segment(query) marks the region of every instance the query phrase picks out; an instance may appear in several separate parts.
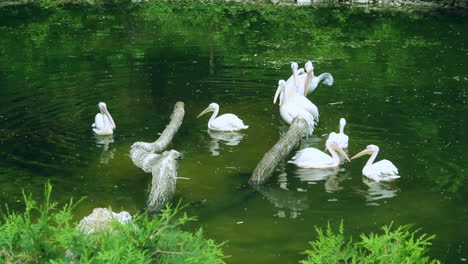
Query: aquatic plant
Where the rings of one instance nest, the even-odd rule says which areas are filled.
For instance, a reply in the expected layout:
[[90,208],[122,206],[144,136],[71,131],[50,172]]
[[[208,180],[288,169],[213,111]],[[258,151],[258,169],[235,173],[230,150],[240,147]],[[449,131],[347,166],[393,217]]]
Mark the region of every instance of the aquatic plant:
[[397,264],[404,263],[421,264],[434,263],[432,264],[441,263],[437,260],[431,260],[426,254],[428,248],[431,244],[431,240],[436,236],[429,236],[425,234],[418,235],[419,230],[411,231],[411,225],[405,225],[394,228],[392,224],[382,227],[383,234],[378,234],[370,233],[369,235],[361,234],[360,241],[353,241],[352,238],[346,239],[344,233],[344,226],[342,222],[339,227],[338,232],[334,232],[328,223],[326,230],[316,227],[317,236],[316,240],[310,242],[311,249],[305,251],[307,258],[300,263],[305,264],[316,264],[357,263],[363,264],[370,263],[393,263]]
[[3,217],[0,227],[0,262],[13,263],[69,263],[73,261],[81,263],[214,263],[218,264],[224,263],[224,256],[221,250],[222,244],[218,244],[211,240],[203,238],[203,233],[201,229],[193,233],[182,231],[181,226],[195,219],[184,214],[179,216],[181,208],[178,204],[174,209],[166,208],[161,214],[151,217],[146,213],[136,215],[130,224],[121,225],[117,222],[112,224],[112,232],[104,232],[97,234],[85,235],[75,228],[72,211],[80,201],[75,203],[72,199],[60,208],[56,202],[50,200],[52,188],[50,184],[46,184],[44,194],[45,199],[40,206],[30,195],[23,194],[26,209],[21,213],[13,212],[7,209]]

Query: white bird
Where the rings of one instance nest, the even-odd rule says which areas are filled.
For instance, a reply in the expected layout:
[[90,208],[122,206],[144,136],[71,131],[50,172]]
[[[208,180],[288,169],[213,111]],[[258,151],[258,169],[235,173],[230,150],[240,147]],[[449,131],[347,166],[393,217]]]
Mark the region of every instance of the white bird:
[[349,138],[344,132],[344,128],[346,124],[346,120],[344,118],[340,118],[340,124],[339,133],[331,132],[329,135],[328,140],[331,140],[337,143],[338,146],[343,149],[348,147]]
[[112,135],[113,131],[116,127],[115,123],[107,108],[106,104],[104,102],[100,102],[98,105],[99,109],[100,109],[100,113],[96,114],[95,119],[95,123],[92,124],[93,130],[97,135]]
[[297,152],[295,156],[293,156],[292,160],[288,161],[288,163],[292,163],[299,167],[304,168],[324,169],[331,168],[339,166],[340,162],[340,158],[336,152],[337,151],[342,155],[350,162],[349,158],[346,154],[335,142],[327,140],[326,145],[326,149],[330,152],[331,156],[315,148],[305,148]]
[[314,69],[311,61],[308,61],[305,65],[305,69],[307,73],[307,77],[304,84],[303,88],[301,90],[304,94],[306,96],[314,91],[317,87],[320,82],[322,82],[327,85],[329,86],[333,85],[333,80],[334,82],[333,76],[329,73],[323,73],[321,74],[317,77],[314,76],[314,72],[313,71]]
[[379,147],[375,145],[368,145],[367,148],[352,157],[351,160],[370,153],[371,156],[362,170],[363,175],[378,182],[381,181],[392,181],[400,177],[398,174],[398,170],[392,162],[388,160],[381,160],[375,163],[373,163],[379,151]]
[[285,85],[285,90],[281,91],[279,99],[280,105],[281,105],[284,99],[289,98],[295,95],[300,91],[298,90],[302,91],[303,90],[299,88],[302,86],[300,85],[304,83],[306,78],[306,74],[302,74],[304,73],[304,68],[297,69],[299,65],[295,62],[291,62],[292,75],[286,80]]
[[[280,100],[280,113],[283,118],[283,120],[289,124],[291,124],[292,121],[301,110],[303,110],[312,115],[314,122],[312,122],[312,126],[319,121],[319,112],[317,106],[304,96],[299,94],[296,94],[292,96],[286,96],[284,92],[286,88],[286,82],[283,80],[279,80],[277,89],[274,98],[273,103],[275,104],[279,96],[283,96],[282,103]],[[303,115],[304,118],[308,115]],[[307,118],[306,121],[309,119],[311,118]]]
[[212,115],[208,122],[208,128],[217,131],[236,131],[249,128],[248,126],[243,124],[245,123],[235,115],[230,113],[221,115],[222,116],[217,117],[219,110],[219,105],[216,103],[212,103],[196,117],[198,118],[211,111],[213,111]]

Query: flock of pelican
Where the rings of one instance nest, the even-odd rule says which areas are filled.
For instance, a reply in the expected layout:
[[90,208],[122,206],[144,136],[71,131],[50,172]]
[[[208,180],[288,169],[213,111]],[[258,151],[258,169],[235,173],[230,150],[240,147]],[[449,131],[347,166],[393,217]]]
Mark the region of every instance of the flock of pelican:
[[[281,80],[278,83],[278,87],[274,97],[273,102],[275,104],[279,96],[280,112],[281,116],[286,123],[290,124],[295,117],[300,116],[305,119],[311,127],[319,121],[319,116],[318,109],[306,96],[314,91],[317,87],[318,83],[322,82],[327,85],[332,85],[334,80],[331,74],[325,72],[317,77],[314,76],[312,61],[308,61],[304,66],[304,69],[298,69],[298,64],[295,62],[291,62],[292,74],[287,81]],[[343,149],[348,148],[349,138],[344,132],[344,128],[346,124],[346,120],[341,117],[339,133],[331,132],[328,137],[325,146],[330,155],[316,148],[305,148],[297,152],[288,163],[291,163],[301,168],[320,169],[326,169],[339,167],[341,160],[339,155],[342,155],[346,160],[351,161]],[[373,145],[369,145],[366,149],[353,156],[351,160],[367,154],[372,155],[362,170],[363,175],[377,182],[384,181],[392,181],[400,177],[398,174],[398,170],[393,163],[387,160],[382,160],[374,163],[379,150],[377,146]]]
[[[298,69],[298,65],[295,61],[291,63],[292,75],[286,80],[279,80],[277,89],[274,96],[273,103],[275,105],[279,98],[279,109],[281,117],[286,123],[291,124],[295,117],[302,117],[308,124],[310,133],[312,133],[314,127],[319,121],[319,114],[318,107],[306,97],[315,90],[320,82],[329,86],[333,85],[334,80],[332,75],[328,73],[324,73],[318,76],[314,76],[314,69],[312,61],[305,62],[304,68]],[[344,128],[346,124],[346,119],[340,118],[339,133],[331,132],[328,137],[325,146],[330,155],[316,148],[309,147],[298,151],[288,163],[292,163],[298,167],[308,169],[324,169],[335,168],[339,166],[341,162],[340,155],[350,162],[350,159],[344,150],[348,147],[349,138],[344,132]],[[380,149],[375,145],[368,145],[367,148],[353,156],[351,160],[367,154],[371,155],[369,159],[361,171],[363,175],[377,182],[384,181],[392,181],[400,177],[398,174],[398,170],[392,162],[387,160],[381,160],[374,163]],[[230,132],[242,130],[248,128],[240,118],[233,114],[229,113],[218,116],[220,106],[216,103],[211,103],[208,107],[201,112],[197,117],[198,118],[209,112],[213,112],[208,122],[208,128],[213,131],[224,132]],[[100,112],[95,117],[95,123],[92,125],[94,133],[98,135],[113,135],[113,130],[117,127],[104,102],[98,104]]]

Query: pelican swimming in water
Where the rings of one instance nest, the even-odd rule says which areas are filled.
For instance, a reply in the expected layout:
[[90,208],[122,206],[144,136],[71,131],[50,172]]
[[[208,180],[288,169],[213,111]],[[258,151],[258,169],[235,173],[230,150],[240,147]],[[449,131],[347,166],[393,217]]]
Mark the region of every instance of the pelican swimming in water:
[[311,61],[308,61],[305,65],[305,69],[307,73],[307,75],[303,88],[301,90],[304,94],[304,96],[306,96],[314,91],[317,87],[320,82],[322,82],[327,85],[329,86],[333,85],[333,80],[334,82],[333,76],[329,73],[323,73],[316,77],[314,75],[313,69],[314,71],[313,65]]
[[362,170],[363,175],[378,182],[381,181],[392,181],[400,177],[398,174],[398,170],[392,162],[388,160],[381,160],[375,163],[373,163],[379,151],[379,147],[375,145],[368,145],[367,148],[353,156],[351,159],[354,159],[367,154],[370,154],[371,156]]
[[298,167],[303,168],[324,169],[333,168],[339,166],[340,162],[340,158],[336,151],[345,157],[349,162],[350,160],[346,153],[334,142],[327,139],[326,145],[326,149],[330,152],[331,156],[315,148],[305,148],[297,152],[295,156],[288,162],[294,164]]
[[344,128],[346,124],[346,120],[344,118],[340,118],[340,124],[339,133],[331,132],[329,135],[328,139],[333,141],[336,142],[339,147],[343,149],[348,147],[349,138],[344,132]]
[[[280,113],[283,119],[286,123],[291,124],[292,120],[302,111],[304,111],[311,115],[313,119],[312,126],[319,122],[319,112],[317,106],[304,96],[299,94],[294,95],[289,97],[285,95],[286,83],[284,80],[279,80],[277,89],[274,97],[273,102],[275,104],[279,96],[283,97],[283,99],[280,103]],[[306,122],[311,119],[305,114],[301,115],[306,118]]]
[[219,131],[237,131],[248,128],[248,126],[243,124],[245,123],[235,115],[230,113],[221,115],[222,116],[217,117],[219,110],[219,105],[216,103],[212,103],[196,117],[197,118],[211,111],[213,111],[212,115],[208,122],[208,128],[212,130]]
[[92,124],[93,130],[97,135],[112,135],[113,131],[116,127],[115,123],[107,108],[106,104],[104,102],[100,102],[98,105],[99,109],[100,109],[100,113],[96,114],[95,119],[95,123]]

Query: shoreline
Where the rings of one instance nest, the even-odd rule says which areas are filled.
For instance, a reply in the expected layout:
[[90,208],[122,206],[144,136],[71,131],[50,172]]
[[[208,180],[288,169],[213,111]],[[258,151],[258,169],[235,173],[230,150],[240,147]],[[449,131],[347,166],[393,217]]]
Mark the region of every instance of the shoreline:
[[[258,0],[249,1],[235,0],[232,2],[239,2],[263,4],[266,3],[270,4],[283,5],[312,6],[320,8],[329,7],[351,7],[362,8],[372,10],[389,10],[412,11],[436,11],[440,10],[468,12],[468,0],[430,0],[426,1],[416,0],[347,0],[343,1],[337,0],[272,0],[268,1]],[[54,1],[59,4],[83,4],[92,5],[115,4],[123,3],[118,1],[90,0],[61,0],[57,1],[51,0],[0,0],[0,8],[12,6],[32,4],[43,5],[43,2],[50,2],[52,5]],[[149,1],[131,0],[132,3],[148,2]],[[226,2],[230,2],[230,0],[226,0]],[[203,3],[207,1],[199,1]]]

